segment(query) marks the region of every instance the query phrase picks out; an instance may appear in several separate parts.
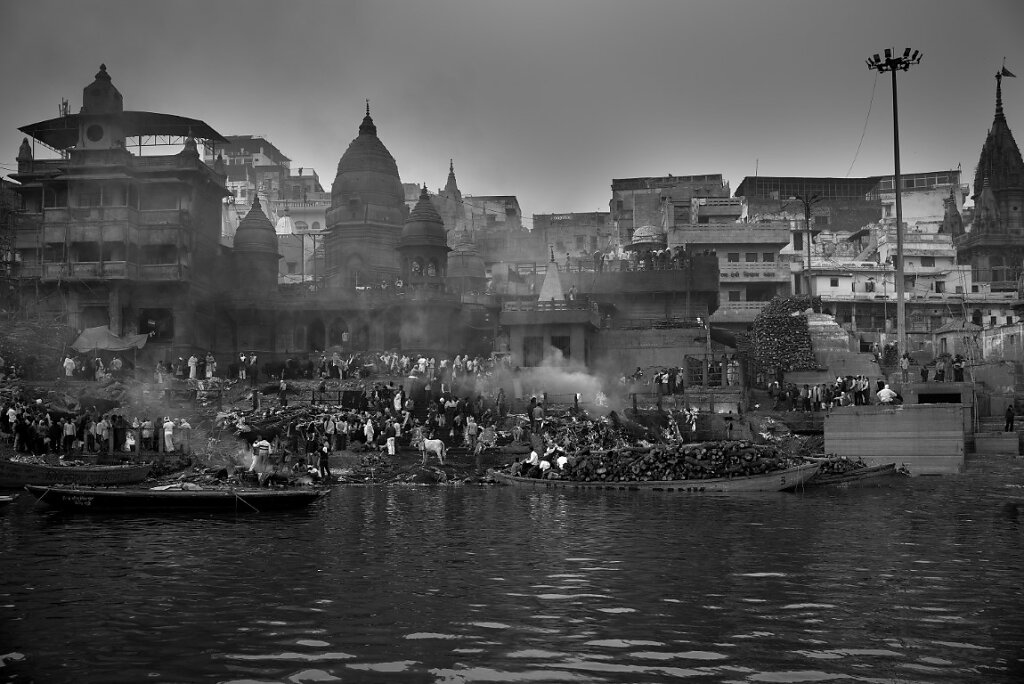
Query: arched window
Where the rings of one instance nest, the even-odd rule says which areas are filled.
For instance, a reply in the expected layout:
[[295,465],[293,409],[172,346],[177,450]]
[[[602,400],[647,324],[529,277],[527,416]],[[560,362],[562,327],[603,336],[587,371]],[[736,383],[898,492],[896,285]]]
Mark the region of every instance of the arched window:
[[320,231],[321,227],[319,222],[315,220],[312,224],[311,230],[314,231]]
[[294,229],[296,233],[303,232],[308,232],[308,224],[303,221],[295,221],[293,225],[294,225]]

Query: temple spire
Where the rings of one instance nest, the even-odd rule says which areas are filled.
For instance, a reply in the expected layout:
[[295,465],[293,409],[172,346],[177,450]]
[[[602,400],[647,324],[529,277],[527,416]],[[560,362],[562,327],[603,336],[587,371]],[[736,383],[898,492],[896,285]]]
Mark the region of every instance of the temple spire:
[[1001,72],[996,74],[997,87],[996,90],[996,104],[995,119],[1005,119],[1003,108],[1001,88],[1001,82],[1003,75]]
[[377,135],[377,129],[370,115],[369,99],[367,97],[366,102],[366,114],[359,128],[359,135]]

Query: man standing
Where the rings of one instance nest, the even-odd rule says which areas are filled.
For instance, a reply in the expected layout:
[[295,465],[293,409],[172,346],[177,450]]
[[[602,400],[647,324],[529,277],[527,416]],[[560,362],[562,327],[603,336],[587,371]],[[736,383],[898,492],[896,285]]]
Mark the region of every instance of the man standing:
[[1005,421],[1004,432],[1010,432],[1014,431],[1015,412],[1014,410],[1013,403],[1007,406],[1005,414]]
[[247,359],[245,354],[242,351],[239,355],[238,374],[238,379],[243,381],[246,379],[247,363]]
[[187,364],[189,371],[189,379],[197,379],[198,358],[193,353],[189,358]]

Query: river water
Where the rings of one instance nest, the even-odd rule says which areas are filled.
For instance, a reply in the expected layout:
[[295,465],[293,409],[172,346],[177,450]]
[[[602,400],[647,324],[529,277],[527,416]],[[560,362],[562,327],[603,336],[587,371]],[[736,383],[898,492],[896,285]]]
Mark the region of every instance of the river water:
[[0,680],[19,682],[645,682],[1023,682],[1024,670],[1024,487],[1024,465],[1008,461],[970,463],[965,476],[903,479],[885,488],[762,495],[686,495],[651,492],[537,492],[498,487],[342,487],[306,511],[268,515],[151,517],[62,513],[35,506],[25,495],[0,514]]

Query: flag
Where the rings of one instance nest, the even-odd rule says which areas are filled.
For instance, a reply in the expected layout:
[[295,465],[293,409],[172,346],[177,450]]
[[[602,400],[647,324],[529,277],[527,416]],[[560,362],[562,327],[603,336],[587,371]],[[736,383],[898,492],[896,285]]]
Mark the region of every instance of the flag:
[[1008,70],[1005,66],[1003,66],[1000,75],[1006,77],[1017,77],[1013,73]]

